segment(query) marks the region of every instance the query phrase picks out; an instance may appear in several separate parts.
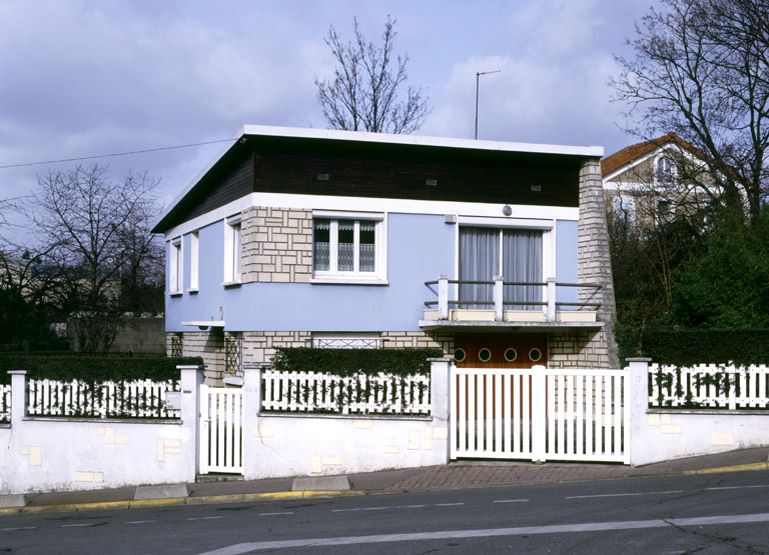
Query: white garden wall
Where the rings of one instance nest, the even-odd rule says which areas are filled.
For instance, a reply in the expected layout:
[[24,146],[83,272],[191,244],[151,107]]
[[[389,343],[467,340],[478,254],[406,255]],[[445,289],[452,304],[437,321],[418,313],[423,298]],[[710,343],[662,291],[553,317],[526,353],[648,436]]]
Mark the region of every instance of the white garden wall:
[[0,494],[44,491],[108,488],[130,485],[194,482],[196,470],[196,433],[199,385],[202,375],[195,367],[182,370],[181,420],[160,422],[109,420],[90,420],[70,418],[34,418],[25,416],[24,389],[24,372],[14,372],[11,426],[0,427]]
[[649,375],[649,359],[629,359],[631,400],[630,415],[630,459],[632,465],[640,465],[693,456],[719,453],[742,448],[765,446],[769,445],[769,411],[649,409],[648,385]]
[[445,360],[433,360],[431,375],[432,417],[345,416],[257,414],[254,408],[260,405],[260,370],[246,370],[244,386],[246,412],[244,424],[244,463],[246,479],[303,475],[328,475],[444,464],[448,462],[448,402],[449,362]]

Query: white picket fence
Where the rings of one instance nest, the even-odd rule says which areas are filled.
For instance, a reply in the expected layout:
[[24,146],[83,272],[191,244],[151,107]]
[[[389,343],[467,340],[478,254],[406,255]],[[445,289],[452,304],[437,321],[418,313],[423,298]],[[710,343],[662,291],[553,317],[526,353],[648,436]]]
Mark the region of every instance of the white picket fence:
[[708,408],[733,410],[742,409],[769,409],[769,367],[762,365],[753,365],[745,367],[737,367],[730,365],[703,364],[690,367],[679,367],[671,365],[652,364],[649,369],[649,406],[653,408],[675,407],[680,408]]
[[166,403],[166,392],[181,390],[179,380],[155,381],[149,379],[120,381],[90,382],[79,380],[64,381],[44,379],[27,379],[27,415],[46,417],[115,418],[180,418],[180,410],[169,408]]
[[450,384],[450,457],[512,459],[621,462],[629,463],[629,387],[627,370],[564,369],[547,369],[539,366],[528,369],[453,368]]
[[0,384],[0,424],[10,423],[11,419],[11,384]]
[[387,373],[368,374],[362,373],[346,376],[317,372],[284,372],[266,369],[262,374],[262,410],[276,412],[352,414],[425,415],[431,414],[430,387],[430,375],[399,375]]

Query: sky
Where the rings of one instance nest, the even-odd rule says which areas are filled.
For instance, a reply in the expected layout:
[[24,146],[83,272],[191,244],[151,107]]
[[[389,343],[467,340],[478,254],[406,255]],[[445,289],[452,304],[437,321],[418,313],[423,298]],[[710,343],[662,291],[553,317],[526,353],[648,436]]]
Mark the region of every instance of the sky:
[[[190,144],[234,138],[243,124],[326,128],[313,79],[331,77],[335,63],[323,40],[332,24],[344,39],[351,38],[354,16],[368,39],[379,38],[388,15],[397,20],[396,51],[408,54],[409,85],[422,88],[432,110],[417,134],[472,139],[474,131],[475,75],[478,71],[502,70],[480,78],[479,139],[605,147],[607,155],[635,141],[624,131],[623,106],[612,102],[608,80],[620,71],[614,55],[628,54],[626,39],[633,37],[635,23],[648,11],[651,0],[520,0],[516,1],[222,0],[0,0],[0,166],[23,164]],[[226,145],[217,144],[92,160],[0,168],[0,200],[32,194],[40,174],[98,162],[109,167],[111,176],[117,181],[129,172],[144,173],[159,181],[158,198],[167,206]]]

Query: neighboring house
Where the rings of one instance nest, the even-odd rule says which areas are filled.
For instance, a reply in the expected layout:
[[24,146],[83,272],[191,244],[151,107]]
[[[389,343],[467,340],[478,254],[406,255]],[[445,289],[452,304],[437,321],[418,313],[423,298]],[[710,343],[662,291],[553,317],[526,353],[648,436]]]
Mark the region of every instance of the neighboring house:
[[709,185],[708,171],[703,154],[686,141],[674,133],[669,133],[660,137],[628,146],[602,159],[601,168],[607,206],[611,207],[615,215],[627,219],[628,223],[645,227],[670,221],[678,215],[691,214],[704,207],[710,199],[701,185]]
[[152,231],[164,234],[167,246],[166,328],[169,354],[201,355],[206,362],[208,379],[216,381],[246,365],[267,364],[280,346],[369,348],[440,347],[461,366],[526,367],[541,363],[553,367],[619,367],[611,329],[614,301],[599,161],[604,149],[275,127],[245,126],[240,137],[162,214]]

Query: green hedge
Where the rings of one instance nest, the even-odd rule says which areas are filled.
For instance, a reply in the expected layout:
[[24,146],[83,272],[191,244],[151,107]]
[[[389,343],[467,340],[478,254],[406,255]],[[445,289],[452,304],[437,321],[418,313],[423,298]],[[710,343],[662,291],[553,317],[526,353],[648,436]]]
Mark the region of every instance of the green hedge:
[[731,361],[737,364],[769,364],[769,329],[681,329],[656,327],[652,328],[632,328],[618,327],[616,335],[621,359],[634,356],[650,357],[655,362],[668,364],[685,365],[704,363],[726,363]]
[[179,378],[179,372],[176,368],[177,365],[191,365],[202,364],[202,359],[198,357],[167,358],[163,357],[103,357],[81,356],[44,356],[0,355],[0,383],[8,383],[9,379],[8,370],[26,370],[29,377],[41,379],[54,379],[61,380],[84,379],[97,381],[116,380],[151,379],[160,381]]
[[444,356],[441,349],[329,349],[307,348],[279,348],[273,360],[273,368],[280,371],[303,371],[326,372],[338,375],[350,375],[361,371],[367,373],[386,372],[396,374],[429,374],[430,364],[426,359]]

